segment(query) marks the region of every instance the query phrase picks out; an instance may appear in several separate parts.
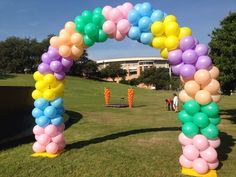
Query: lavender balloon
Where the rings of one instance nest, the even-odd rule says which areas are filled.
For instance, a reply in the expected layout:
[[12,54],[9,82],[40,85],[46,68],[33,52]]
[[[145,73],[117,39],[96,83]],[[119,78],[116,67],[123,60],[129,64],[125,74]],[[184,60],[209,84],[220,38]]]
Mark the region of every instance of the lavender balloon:
[[43,74],[52,73],[51,69],[50,71],[50,66],[49,65],[45,63],[41,63],[38,67],[38,71]]
[[50,69],[54,72],[60,72],[61,71],[63,66],[62,65],[60,61],[52,61],[50,64]]
[[204,44],[198,44],[195,49],[195,51],[199,57],[200,56],[207,55],[208,53],[208,46]]
[[197,38],[194,38],[195,44],[195,46],[199,44],[199,42]]
[[183,37],[180,41],[180,45],[179,43],[180,47],[180,49],[182,49],[184,51],[188,49],[191,49],[195,47],[195,41],[193,37],[191,36],[185,36],[187,37]]
[[70,68],[73,64],[73,60],[71,59],[62,58],[61,62],[64,67],[66,68]]
[[180,75],[180,71],[181,67],[185,64],[183,63],[182,63],[175,65],[171,66],[171,71],[172,69],[173,74],[178,75]]
[[210,69],[212,65],[212,61],[210,57],[208,56],[201,56],[199,57],[198,58],[198,59],[196,63],[196,65],[195,65],[198,70],[201,69],[208,69],[209,70]]
[[188,79],[194,76],[194,75],[196,71],[196,69],[193,65],[189,64],[184,64],[186,65],[181,66],[180,70],[180,74],[183,78],[184,79]]
[[52,60],[56,60],[60,59],[61,56],[60,55],[58,51],[59,50],[54,48],[50,46],[49,46],[47,54],[48,54],[48,55],[51,59]]
[[47,53],[44,53],[41,57],[42,62],[48,64],[50,64],[51,60]]
[[182,56],[182,59],[185,64],[193,64],[197,61],[198,57],[196,52],[194,50],[190,49],[189,49],[185,51]]
[[181,63],[182,59],[182,50],[178,49],[176,50],[174,50],[168,53],[168,60],[171,64],[176,65],[180,63]]
[[64,80],[65,76],[65,73],[63,72],[57,72],[59,73],[54,73],[54,76],[59,80]]

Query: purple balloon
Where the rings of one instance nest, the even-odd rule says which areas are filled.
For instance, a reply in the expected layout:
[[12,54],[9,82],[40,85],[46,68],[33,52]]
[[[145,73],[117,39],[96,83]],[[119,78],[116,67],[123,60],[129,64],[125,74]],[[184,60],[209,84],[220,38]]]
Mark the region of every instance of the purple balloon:
[[49,49],[47,53],[48,55],[51,59],[52,60],[56,60],[60,59],[61,56],[60,55],[58,51],[58,49],[56,49],[50,46],[48,49]]
[[204,44],[198,44],[195,49],[195,51],[199,57],[200,56],[207,55],[208,53],[208,46]]
[[182,49],[184,51],[188,49],[191,49],[195,47],[195,41],[193,37],[191,36],[185,36],[187,37],[183,37],[180,41],[180,45],[179,43],[180,47],[180,49]]
[[54,73],[54,76],[59,80],[63,80],[65,77],[65,73],[63,72],[57,72],[59,73]]
[[180,75],[180,71],[181,67],[185,64],[183,63],[182,63],[175,65],[171,66],[171,71],[172,69],[173,74],[178,75]]
[[41,63],[38,67],[38,71],[43,74],[52,73],[51,69],[50,71],[50,66],[49,65],[45,63]]
[[62,58],[61,62],[64,67],[66,68],[70,68],[73,64],[73,60],[71,59]]
[[198,58],[198,59],[196,63],[196,65],[195,65],[198,70],[201,69],[208,69],[209,70],[210,69],[212,65],[212,61],[210,57],[208,56],[201,56],[199,57]]
[[43,63],[50,64],[51,60],[47,53],[45,53],[41,56],[41,61],[42,59]]
[[180,74],[183,78],[184,79],[188,79],[194,76],[195,72],[196,72],[196,70],[195,66],[194,66],[190,64],[186,64],[182,66],[181,66],[180,70]]
[[50,64],[50,69],[54,72],[60,72],[61,71],[63,66],[62,65],[60,61],[52,61]]
[[185,51],[182,56],[182,59],[185,64],[193,64],[197,61],[198,57],[196,52],[194,50],[190,49],[189,49]]
[[199,44],[199,42],[197,38],[194,38],[195,44],[195,46]]
[[168,53],[168,60],[171,64],[176,65],[180,63],[181,63],[182,59],[182,50],[178,49],[176,50],[174,50]]

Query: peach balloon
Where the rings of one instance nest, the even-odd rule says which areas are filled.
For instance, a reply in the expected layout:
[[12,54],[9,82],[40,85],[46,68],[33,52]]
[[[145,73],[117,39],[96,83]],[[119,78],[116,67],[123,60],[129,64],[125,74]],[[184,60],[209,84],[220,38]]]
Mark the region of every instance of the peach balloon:
[[211,95],[209,91],[205,90],[200,90],[196,93],[195,98],[195,99],[199,104],[203,105],[207,105],[206,104],[210,103],[211,99]]
[[219,94],[215,95],[211,95],[212,100],[217,103],[221,100],[221,95]]
[[81,56],[82,55],[84,50],[81,48],[76,47],[74,44],[71,48],[71,51],[73,55],[77,58]]
[[192,80],[191,80],[187,82],[186,82],[184,86],[184,88],[187,94],[191,96],[193,96],[200,90],[200,86],[196,81]]
[[71,48],[69,46],[65,45],[61,45],[59,48],[59,54],[63,57],[69,57],[71,54]]
[[202,69],[201,69],[197,71],[194,76],[194,79],[198,84],[203,85],[207,85],[211,80],[211,76],[208,70]]
[[61,44],[58,36],[55,36],[51,38],[50,41],[50,45],[55,48],[59,48]]
[[65,25],[65,29],[67,32],[71,34],[76,32],[75,27],[75,23],[71,21],[67,22]]
[[214,79],[212,79],[209,84],[203,87],[203,89],[208,91],[212,94],[217,93],[219,91],[220,87],[220,85],[218,81]]
[[218,78],[219,74],[219,69],[215,66],[214,66],[210,69],[212,70],[209,70],[211,77],[214,79]]
[[81,34],[77,33],[73,33],[71,36],[71,43],[77,46],[77,47],[82,46],[83,42],[83,38]]
[[193,98],[187,94],[185,90],[181,90],[179,93],[179,97],[180,101],[184,103],[185,102],[189,100],[193,100],[195,98]]
[[71,37],[70,33],[69,33],[65,31],[62,32],[61,31],[59,37],[61,44],[67,45],[70,44],[71,40],[70,42],[70,37]]
[[180,79],[183,84],[184,84],[188,81],[193,80],[195,79],[193,77],[185,79],[180,75]]

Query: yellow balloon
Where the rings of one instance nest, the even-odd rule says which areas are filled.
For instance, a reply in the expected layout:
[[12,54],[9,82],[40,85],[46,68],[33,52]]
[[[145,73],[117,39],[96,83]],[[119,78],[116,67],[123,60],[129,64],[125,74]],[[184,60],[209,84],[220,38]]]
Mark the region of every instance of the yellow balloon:
[[52,89],[48,89],[44,91],[43,96],[46,100],[50,101],[54,100],[56,95],[55,94],[53,90]]
[[166,37],[164,36],[160,36],[162,37],[154,37],[152,43],[152,45],[154,48],[161,49],[165,48],[165,43]]
[[163,57],[165,59],[169,58],[168,57],[168,53],[169,53],[167,48],[165,48],[161,50],[160,53],[161,57]]
[[174,36],[170,36],[166,38],[165,42],[165,46],[168,50],[169,51],[177,49],[179,44],[179,40],[178,37]]
[[153,23],[151,27],[151,31],[154,36],[161,36],[164,32],[164,24],[162,22],[158,21],[157,21]]
[[40,80],[36,82],[35,87],[37,90],[42,91],[43,91],[49,88],[48,82],[47,84],[44,80]]
[[177,20],[176,16],[172,15],[168,15],[164,18],[164,22],[163,23],[165,24],[169,22],[176,22]]
[[52,89],[55,93],[56,94],[60,94],[58,93],[64,92],[64,84],[62,81],[57,87]]
[[47,74],[43,77],[45,78],[43,78],[46,83],[51,84],[55,82],[56,80],[55,76],[52,74]]
[[38,90],[34,90],[32,93],[32,98],[35,100],[42,97],[42,93]]
[[51,88],[55,88],[63,81],[60,81],[56,79],[55,82],[51,83],[50,82],[50,86]]
[[169,22],[165,24],[165,34],[168,36],[175,35],[173,36],[178,36],[180,31],[179,26],[177,22],[171,21],[173,22]]
[[43,79],[44,75],[42,74],[38,71],[36,71],[35,73],[34,71],[33,77],[35,81],[38,81]]
[[188,27],[181,27],[180,30],[179,35],[179,39],[180,39],[186,36],[191,36],[192,34],[192,30]]

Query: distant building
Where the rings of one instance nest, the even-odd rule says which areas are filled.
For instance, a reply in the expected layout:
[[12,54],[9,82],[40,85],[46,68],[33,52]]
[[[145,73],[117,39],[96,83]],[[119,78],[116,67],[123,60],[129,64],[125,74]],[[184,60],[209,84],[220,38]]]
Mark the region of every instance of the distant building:
[[[164,59],[160,57],[136,57],[132,58],[117,58],[101,60],[97,60],[98,68],[100,70],[108,66],[109,64],[114,63],[120,63],[123,70],[124,68],[127,72],[126,80],[130,80],[134,78],[138,78],[140,75],[142,71],[146,71],[144,70],[151,67],[161,68],[160,67],[164,68],[168,68],[169,70],[170,76],[171,74],[171,72],[170,67],[166,59]],[[119,80],[122,78],[116,78],[115,80],[119,82]],[[107,79],[110,80],[112,79]]]

